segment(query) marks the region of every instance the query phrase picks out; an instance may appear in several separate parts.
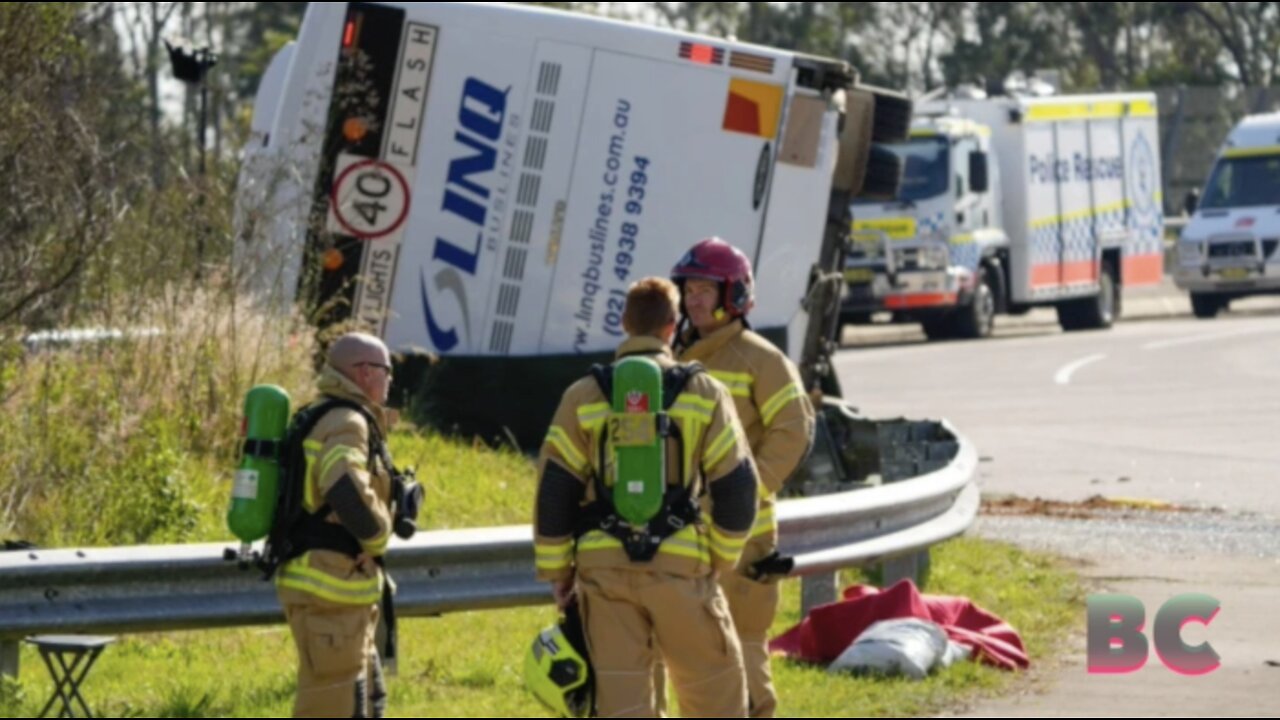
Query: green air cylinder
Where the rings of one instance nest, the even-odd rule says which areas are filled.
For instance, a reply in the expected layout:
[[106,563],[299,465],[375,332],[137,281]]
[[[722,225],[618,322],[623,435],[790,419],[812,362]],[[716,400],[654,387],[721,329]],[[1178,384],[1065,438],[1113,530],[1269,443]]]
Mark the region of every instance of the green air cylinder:
[[266,537],[271,529],[274,517],[280,471],[280,456],[290,417],[290,398],[284,389],[271,385],[259,385],[251,389],[246,396],[242,432],[244,439],[240,463],[235,475],[227,521],[229,530],[246,545]]
[[634,526],[644,525],[661,511],[666,486],[665,439],[658,434],[657,413],[663,409],[663,371],[657,363],[646,357],[629,357],[615,363],[613,371],[613,396],[611,400],[612,411],[609,421],[609,438],[615,461],[613,504],[620,517]]

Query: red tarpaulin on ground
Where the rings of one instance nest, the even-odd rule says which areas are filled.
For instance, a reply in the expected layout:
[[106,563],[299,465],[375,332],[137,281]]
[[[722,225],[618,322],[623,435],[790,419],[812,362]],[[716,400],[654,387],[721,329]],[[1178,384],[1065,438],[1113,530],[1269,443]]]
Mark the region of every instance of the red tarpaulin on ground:
[[950,640],[971,649],[974,658],[998,668],[1009,670],[1026,669],[1030,663],[1019,634],[1009,624],[964,598],[921,594],[912,581],[904,580],[883,591],[869,586],[856,586],[846,589],[842,601],[816,608],[798,625],[770,642],[770,650],[793,659],[826,665],[834,661],[869,627],[878,621],[902,618],[917,618],[931,621],[942,627]]

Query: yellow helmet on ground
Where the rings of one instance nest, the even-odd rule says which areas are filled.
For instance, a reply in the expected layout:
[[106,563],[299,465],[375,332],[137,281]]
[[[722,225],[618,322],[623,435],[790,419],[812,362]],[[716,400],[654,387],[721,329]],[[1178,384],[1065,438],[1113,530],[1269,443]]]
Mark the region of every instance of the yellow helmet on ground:
[[592,715],[594,708],[594,683],[591,675],[590,662],[577,605],[575,603],[569,606],[558,623],[542,631],[533,641],[524,661],[525,684],[537,698],[561,717],[585,718]]

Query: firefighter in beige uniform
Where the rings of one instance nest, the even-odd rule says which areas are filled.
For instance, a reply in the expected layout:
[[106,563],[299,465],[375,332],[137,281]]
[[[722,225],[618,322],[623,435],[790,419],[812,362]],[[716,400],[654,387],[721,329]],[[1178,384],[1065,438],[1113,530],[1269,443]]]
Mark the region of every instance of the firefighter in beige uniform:
[[[390,355],[379,339],[354,332],[334,342],[318,385],[321,396],[354,402],[368,414],[341,406],[325,412],[303,444],[307,460],[303,506],[308,516],[304,532],[310,549],[282,564],[276,576],[277,589],[299,656],[298,687],[293,717],[383,717],[386,694],[374,640],[385,578],[375,559],[384,554],[392,531],[390,470],[380,458],[369,457],[371,432],[385,437],[388,418],[384,408],[391,379]],[[368,427],[371,417],[378,427]]]
[[[609,474],[602,436],[612,409],[597,377],[581,379],[565,392],[541,452],[535,528],[538,577],[551,582],[558,604],[564,608],[575,595],[580,604],[595,678],[597,707],[600,717],[653,717],[656,713],[651,671],[656,645],[668,663],[684,717],[745,717],[747,700],[741,653],[716,575],[732,573],[755,518],[757,477],[727,389],[704,372],[693,371],[667,410],[683,441],[666,440],[668,467],[664,511],[648,525],[654,537],[664,537],[650,560],[634,560],[619,535],[611,500],[599,496]],[[636,355],[651,358],[669,375],[685,371],[673,360],[668,346],[676,327],[678,292],[668,280],[650,277],[635,284],[628,295],[623,323],[629,337],[618,350],[618,358]],[[705,496],[709,511],[704,521],[697,507],[698,496]]]
[[681,288],[684,313],[693,327],[686,333],[679,357],[682,362],[697,361],[730,389],[758,471],[761,485],[757,518],[736,573],[724,573],[721,580],[744,653],[751,717],[774,717],[778,702],[771,675],[766,636],[779,607],[778,584],[755,571],[754,563],[777,556],[778,535],[774,496],[799,467],[810,450],[816,417],[795,365],[777,347],[749,329],[746,318],[753,305],[753,281],[750,263],[744,254],[723,240],[712,238],[697,243],[672,271],[672,277]]

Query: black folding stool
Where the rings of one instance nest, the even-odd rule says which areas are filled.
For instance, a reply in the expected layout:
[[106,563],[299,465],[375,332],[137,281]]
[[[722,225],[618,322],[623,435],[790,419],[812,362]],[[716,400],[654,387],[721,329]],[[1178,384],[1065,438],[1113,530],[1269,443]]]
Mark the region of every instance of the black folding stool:
[[107,646],[116,641],[115,637],[87,636],[36,636],[25,640],[38,649],[55,683],[54,692],[38,717],[45,718],[57,701],[61,700],[62,709],[57,717],[64,718],[76,718],[74,703],[78,703],[84,714],[80,717],[92,718],[93,714],[80,692],[80,687],[98,657]]

